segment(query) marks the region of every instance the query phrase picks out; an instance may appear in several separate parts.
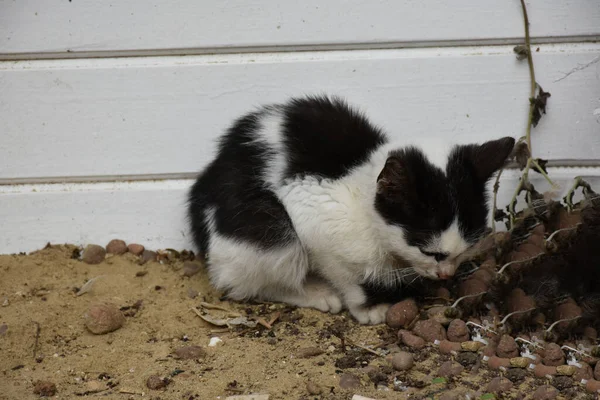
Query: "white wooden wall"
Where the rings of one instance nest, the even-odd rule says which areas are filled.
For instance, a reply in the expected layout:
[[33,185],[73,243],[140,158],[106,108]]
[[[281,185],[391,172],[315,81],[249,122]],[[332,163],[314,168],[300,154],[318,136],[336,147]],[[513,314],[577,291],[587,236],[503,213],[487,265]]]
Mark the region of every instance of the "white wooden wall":
[[[286,100],[288,96],[312,93],[338,93],[360,107],[392,135],[401,138],[413,135],[454,136],[461,142],[480,141],[505,135],[522,136],[525,132],[529,75],[526,61],[518,62],[511,49],[524,37],[520,0],[403,0],[253,1],[143,0],[115,1],[67,0],[0,0],[0,253],[35,250],[47,242],[104,243],[116,237],[158,248],[190,248],[185,219],[185,195],[195,173],[205,165],[212,153],[214,141],[232,119],[262,103]],[[533,133],[535,155],[553,160],[552,174],[565,187],[576,174],[600,181],[600,115],[600,0],[529,0],[528,4],[537,80],[551,94],[547,113]],[[508,172],[499,200],[505,205],[517,175]]]

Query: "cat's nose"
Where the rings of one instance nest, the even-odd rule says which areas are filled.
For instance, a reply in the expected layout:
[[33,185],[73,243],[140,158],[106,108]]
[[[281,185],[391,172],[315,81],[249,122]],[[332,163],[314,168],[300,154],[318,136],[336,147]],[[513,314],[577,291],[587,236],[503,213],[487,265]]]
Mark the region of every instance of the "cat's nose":
[[447,280],[451,278],[451,275],[447,273],[441,271],[437,273],[438,278],[442,280]]

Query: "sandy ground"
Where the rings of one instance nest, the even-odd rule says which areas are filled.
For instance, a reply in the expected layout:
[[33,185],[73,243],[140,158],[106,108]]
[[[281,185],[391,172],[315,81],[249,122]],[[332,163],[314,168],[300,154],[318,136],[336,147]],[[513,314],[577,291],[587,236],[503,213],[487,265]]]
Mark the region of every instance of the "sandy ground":
[[[39,398],[39,380],[56,386],[55,398],[101,397],[120,399],[223,399],[234,395],[268,394],[270,399],[350,399],[356,394],[376,399],[431,398],[463,398],[470,393],[473,398],[492,398],[488,385],[500,372],[490,370],[478,360],[453,360],[429,346],[420,351],[412,351],[416,364],[408,371],[395,372],[385,358],[358,347],[379,346],[377,352],[388,353],[407,349],[395,343],[396,332],[386,326],[359,326],[346,313],[331,315],[308,309],[296,309],[280,304],[241,304],[219,301],[220,294],[211,289],[204,270],[190,277],[183,275],[183,260],[140,263],[140,258],[130,254],[108,256],[100,264],[90,265],[78,260],[76,246],[50,246],[28,255],[1,255],[0,263],[0,399]],[[120,307],[126,320],[120,329],[106,334],[94,335],[85,327],[84,316],[90,305],[109,301]],[[269,329],[259,324],[254,328],[236,327],[229,329],[209,324],[199,317],[193,309],[217,318],[227,317],[227,312],[202,307],[203,302],[220,306],[254,321],[260,319],[266,323],[278,316]],[[548,384],[550,380],[514,377],[500,398],[530,398],[536,385]],[[440,365],[447,361],[464,363],[464,370],[454,377],[438,378]],[[199,346],[206,352],[197,359],[179,359],[175,351],[186,346]],[[560,398],[591,398],[580,387],[561,392]],[[147,379],[155,374],[166,387],[155,390],[148,388]],[[76,292],[89,280],[97,277],[88,292],[77,296]],[[212,336],[223,340],[214,347],[208,346]],[[307,348],[320,349],[311,353]]]

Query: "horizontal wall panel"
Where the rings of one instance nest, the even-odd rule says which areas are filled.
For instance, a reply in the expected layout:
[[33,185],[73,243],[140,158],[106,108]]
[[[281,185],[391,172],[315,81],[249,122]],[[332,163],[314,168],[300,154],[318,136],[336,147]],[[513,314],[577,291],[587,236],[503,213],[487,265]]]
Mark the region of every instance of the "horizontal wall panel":
[[[524,34],[521,5],[519,1],[469,0],[424,0],[420,1],[398,0],[373,1],[369,0],[291,1],[263,0],[254,1],[238,0],[204,1],[185,0],[165,1],[148,0],[108,1],[78,0],[70,1],[0,0],[0,54],[102,52],[204,49],[235,47],[305,46],[329,44],[390,43],[408,44],[418,42],[479,41],[522,38]],[[600,3],[596,0],[527,0],[533,38],[560,38],[600,35]]]
[[[0,254],[32,251],[43,247],[47,242],[83,244],[94,243],[104,245],[114,238],[140,243],[151,249],[170,248],[183,249],[192,247],[186,221],[186,195],[192,180],[166,180],[162,181],[84,184],[0,185]],[[549,173],[561,187],[561,195],[567,191],[576,175],[582,175],[590,182],[596,191],[600,191],[600,169],[586,168],[550,168]],[[517,182],[517,171],[511,170],[502,174],[498,202],[500,206],[507,206]],[[548,190],[548,184],[537,174],[532,174],[531,180],[539,191]]]
[[[493,47],[320,52],[200,56],[5,62],[0,64],[0,119],[2,123],[0,150],[0,179],[127,175],[194,173],[204,166],[213,154],[215,140],[233,119],[263,103],[282,101],[293,95],[324,93],[341,95],[359,107],[395,139],[409,139],[413,136],[454,137],[457,142],[481,141],[505,135],[519,137],[524,134],[528,107],[529,77],[527,63],[517,61],[509,46]],[[599,76],[600,44],[544,45],[535,54],[537,79],[552,95],[548,102],[548,113],[533,132],[536,154],[544,158],[595,160],[600,152],[600,81]]]

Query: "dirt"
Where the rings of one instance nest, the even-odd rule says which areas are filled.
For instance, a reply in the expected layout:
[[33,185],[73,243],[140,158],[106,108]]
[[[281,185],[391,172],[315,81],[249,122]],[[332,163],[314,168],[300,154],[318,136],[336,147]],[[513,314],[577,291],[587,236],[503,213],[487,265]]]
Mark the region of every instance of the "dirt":
[[[494,378],[507,375],[509,388],[500,398],[530,398],[537,385],[552,385],[570,390],[565,398],[588,398],[583,388],[570,385],[570,380],[534,379],[530,373],[515,379],[515,374],[489,370],[475,353],[442,355],[432,343],[418,351],[397,343],[397,330],[384,325],[360,326],[345,312],[334,316],[310,309],[299,309],[280,304],[244,304],[219,300],[222,294],[212,290],[204,268],[190,276],[181,259],[141,262],[142,258],[133,254],[109,255],[99,264],[88,264],[79,260],[79,249],[69,245],[55,245],[27,255],[0,255],[0,375],[1,399],[25,399],[54,394],[53,398],[104,397],[119,399],[220,399],[242,394],[270,394],[269,399],[350,399],[356,394],[374,399],[433,398],[458,398],[451,394],[481,398]],[[125,317],[123,326],[109,333],[93,334],[86,328],[84,316],[91,306],[106,303],[116,304]],[[230,328],[212,325],[199,317],[197,313],[214,318],[244,317],[252,323],[261,322],[254,327],[234,326]],[[406,350],[414,356],[414,366],[407,371],[395,371],[385,355]],[[461,367],[446,377],[438,378],[438,371],[444,363]],[[192,353],[190,357],[177,356],[184,353]],[[346,388],[339,386],[341,377]]]

